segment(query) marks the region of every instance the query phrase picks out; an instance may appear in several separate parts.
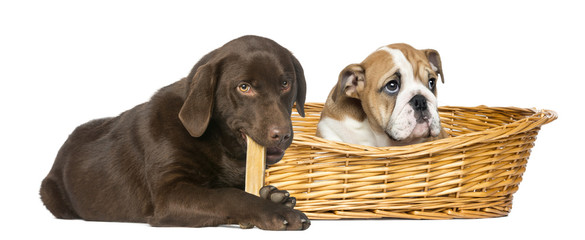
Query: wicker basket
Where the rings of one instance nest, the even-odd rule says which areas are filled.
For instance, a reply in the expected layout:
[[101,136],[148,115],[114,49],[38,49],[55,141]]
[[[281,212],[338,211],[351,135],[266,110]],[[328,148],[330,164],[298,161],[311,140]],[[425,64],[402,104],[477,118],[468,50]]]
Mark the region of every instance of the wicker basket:
[[442,124],[451,137],[446,139],[409,146],[380,148],[329,141],[315,136],[316,129],[323,103],[310,103],[305,105],[306,118],[302,118],[294,111],[293,124],[295,132],[293,144],[287,150],[283,160],[266,170],[265,183],[289,191],[297,200],[296,208],[312,219],[367,218],[447,219],[456,218],[483,218],[505,216],[511,211],[513,194],[517,191],[540,126],[553,121],[558,117],[554,111],[517,108],[465,107],[443,107],[439,108]]

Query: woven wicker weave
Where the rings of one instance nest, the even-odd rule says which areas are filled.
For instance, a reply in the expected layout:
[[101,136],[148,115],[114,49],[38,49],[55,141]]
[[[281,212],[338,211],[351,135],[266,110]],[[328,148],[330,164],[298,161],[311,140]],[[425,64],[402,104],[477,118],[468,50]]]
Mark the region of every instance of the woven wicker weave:
[[378,148],[330,141],[314,136],[323,103],[307,103],[305,107],[306,117],[302,118],[293,112],[293,124],[295,132],[293,144],[287,150],[283,160],[267,169],[265,183],[289,191],[297,200],[296,209],[300,210],[313,219],[366,218],[379,218],[383,217],[417,219],[479,218],[506,216],[511,210],[513,194],[517,191],[540,126],[553,121],[558,117],[554,111],[517,108],[463,107],[443,107],[439,108],[442,124],[451,137],[446,139],[409,146]]

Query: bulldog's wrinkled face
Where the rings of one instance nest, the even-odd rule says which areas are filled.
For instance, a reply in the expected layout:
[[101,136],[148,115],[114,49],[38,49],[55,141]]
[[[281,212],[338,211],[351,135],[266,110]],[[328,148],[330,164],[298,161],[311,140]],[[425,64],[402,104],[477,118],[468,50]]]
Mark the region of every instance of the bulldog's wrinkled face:
[[[434,50],[417,50],[406,44],[393,44],[381,48],[374,52],[360,64],[353,66],[354,70],[347,66],[355,79],[356,89],[352,96],[361,100],[363,108],[373,129],[385,132],[395,145],[406,145],[420,142],[423,138],[439,136],[441,129],[440,120],[437,110],[437,87],[438,75],[442,75],[440,59],[438,53]],[[355,72],[356,67],[361,69]]]
[[380,78],[381,88],[381,97],[389,97],[394,104],[390,115],[384,116],[385,130],[392,140],[408,142],[421,138],[438,136],[441,130],[440,119],[437,110],[437,99],[436,94],[437,74],[438,68],[431,63],[423,52],[403,46],[391,46],[384,47],[379,50],[389,54],[392,59],[394,66]]

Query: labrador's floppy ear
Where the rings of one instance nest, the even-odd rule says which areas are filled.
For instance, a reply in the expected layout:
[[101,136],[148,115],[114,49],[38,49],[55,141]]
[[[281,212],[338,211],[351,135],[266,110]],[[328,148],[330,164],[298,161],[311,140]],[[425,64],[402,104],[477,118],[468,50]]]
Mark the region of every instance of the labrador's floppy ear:
[[333,101],[337,101],[341,96],[345,95],[349,97],[355,98],[359,98],[357,94],[357,89],[360,84],[363,88],[363,82],[365,78],[365,74],[364,70],[362,66],[358,64],[350,64],[341,71],[339,77],[337,85],[335,90],[333,90],[332,97]]
[[442,65],[439,53],[436,50],[432,49],[424,49],[426,50],[422,50],[425,54],[427,58],[431,64],[431,66],[436,73],[441,75],[441,79],[444,84],[444,74],[442,69]]
[[212,114],[215,91],[216,80],[214,67],[210,64],[206,64],[197,68],[196,72],[191,81],[189,88],[188,95],[181,108],[179,114],[179,119],[192,137],[200,137],[205,132]]
[[292,55],[292,60],[295,72],[297,86],[296,99],[295,98],[297,112],[298,112],[301,117],[305,117],[304,108],[305,101],[306,97],[306,83],[304,73],[304,71],[299,61],[293,56]]

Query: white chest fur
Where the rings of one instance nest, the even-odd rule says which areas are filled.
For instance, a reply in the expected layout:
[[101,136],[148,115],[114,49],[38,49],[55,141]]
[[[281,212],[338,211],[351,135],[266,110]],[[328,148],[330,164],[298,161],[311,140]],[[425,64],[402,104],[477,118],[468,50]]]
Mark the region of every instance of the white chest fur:
[[340,120],[325,117],[319,122],[318,127],[322,137],[330,140],[343,142],[347,143],[356,144],[379,147],[390,146],[391,142],[390,138],[383,132],[379,132],[372,129],[367,118],[362,121],[358,121],[349,117],[345,117],[344,119]]

